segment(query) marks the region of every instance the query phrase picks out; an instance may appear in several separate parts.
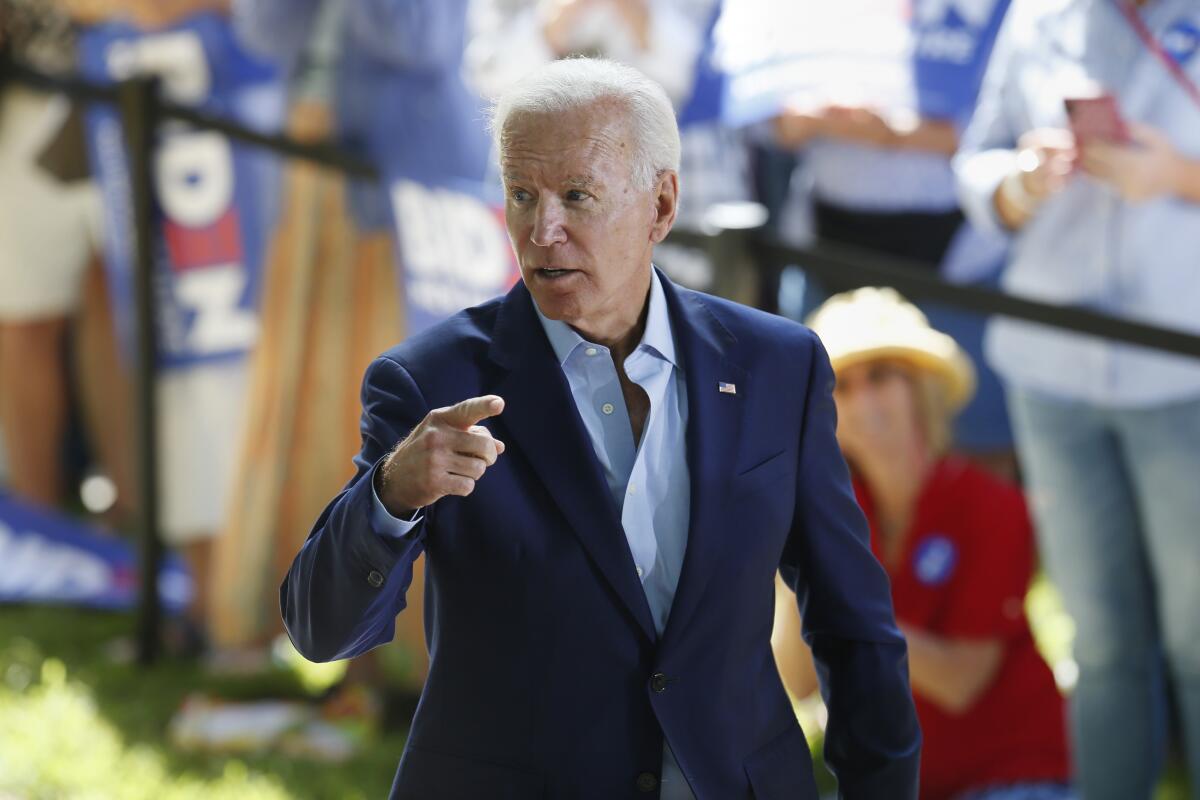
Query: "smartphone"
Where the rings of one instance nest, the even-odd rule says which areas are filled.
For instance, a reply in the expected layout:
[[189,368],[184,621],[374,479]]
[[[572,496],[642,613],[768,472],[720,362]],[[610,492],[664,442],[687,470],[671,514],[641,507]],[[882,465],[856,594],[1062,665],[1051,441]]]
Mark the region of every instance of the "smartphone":
[[1064,102],[1071,130],[1080,145],[1100,141],[1119,144],[1130,144],[1132,140],[1128,127],[1121,114],[1114,95],[1103,93],[1095,96],[1066,98]]

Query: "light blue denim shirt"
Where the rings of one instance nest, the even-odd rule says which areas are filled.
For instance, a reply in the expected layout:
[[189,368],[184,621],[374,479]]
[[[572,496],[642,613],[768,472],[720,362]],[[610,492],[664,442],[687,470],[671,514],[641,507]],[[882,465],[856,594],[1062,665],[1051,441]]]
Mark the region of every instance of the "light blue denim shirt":
[[[653,272],[643,339],[624,362],[626,374],[645,391],[651,403],[639,446],[635,443],[627,409],[610,349],[587,341],[566,323],[548,319],[538,310],[540,320],[569,385],[575,403],[604,474],[612,501],[620,514],[623,529],[659,634],[663,634],[676,590],[686,548],[690,518],[690,478],[686,448],[688,412],[686,385],[678,360],[665,296],[658,274]],[[665,743],[661,800],[693,800],[693,796],[669,748]],[[372,522],[376,530],[388,535],[403,536],[416,527],[421,518],[406,522],[391,516],[375,496]]]
[[[1116,95],[1123,117],[1157,127],[1185,157],[1200,158],[1200,110],[1136,34],[1111,0],[1041,0],[1014,5],[995,49],[975,115],[965,133],[955,164],[963,206],[974,223],[1001,231],[992,198],[1003,177],[1015,166],[1015,146],[1022,133],[1041,127],[1067,128],[1063,99],[1081,92],[1090,80]],[[1010,293],[1048,302],[1082,306],[1141,321],[1200,333],[1200,205],[1172,197],[1130,204],[1105,184],[1079,173],[1059,195],[1049,198],[1013,239],[1003,287]],[[988,350],[990,362],[1013,384],[1064,398],[1113,407],[1144,407],[1200,397],[1200,362],[998,317],[989,333]],[[1152,0],[1140,11],[1150,29],[1195,81],[1200,79],[1200,4],[1192,0]]]

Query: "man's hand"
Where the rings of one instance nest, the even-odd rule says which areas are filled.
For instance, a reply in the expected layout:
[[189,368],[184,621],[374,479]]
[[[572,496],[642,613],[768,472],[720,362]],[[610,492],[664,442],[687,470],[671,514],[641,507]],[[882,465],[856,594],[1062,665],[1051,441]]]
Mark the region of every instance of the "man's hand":
[[1088,174],[1114,187],[1123,198],[1132,202],[1140,202],[1175,193],[1179,175],[1185,171],[1181,168],[1179,155],[1167,137],[1150,126],[1134,123],[1129,127],[1134,143],[1127,145],[1093,141],[1082,148],[1081,165]]
[[393,450],[381,466],[378,489],[380,500],[393,516],[403,517],[448,495],[467,496],[474,490],[475,483],[504,451],[505,445],[477,423],[502,413],[504,400],[494,394],[465,400],[453,406],[433,410]]

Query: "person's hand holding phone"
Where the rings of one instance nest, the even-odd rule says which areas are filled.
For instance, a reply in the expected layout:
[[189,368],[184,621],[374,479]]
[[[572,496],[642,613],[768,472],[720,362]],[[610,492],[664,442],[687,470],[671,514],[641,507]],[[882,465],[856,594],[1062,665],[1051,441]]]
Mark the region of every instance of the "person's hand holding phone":
[[1101,140],[1088,141],[1080,149],[1080,165],[1087,174],[1110,185],[1127,201],[1140,202],[1175,193],[1177,180],[1184,171],[1180,166],[1180,156],[1168,138],[1153,127],[1138,123],[1129,123],[1131,143],[1125,144]]

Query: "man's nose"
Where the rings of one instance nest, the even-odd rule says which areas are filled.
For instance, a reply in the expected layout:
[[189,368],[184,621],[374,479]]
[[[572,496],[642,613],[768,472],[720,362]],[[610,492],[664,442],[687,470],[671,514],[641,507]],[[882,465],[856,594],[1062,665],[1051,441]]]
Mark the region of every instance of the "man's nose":
[[545,201],[539,200],[535,213],[535,217],[531,237],[532,244],[543,247],[567,241],[561,204],[553,200]]

